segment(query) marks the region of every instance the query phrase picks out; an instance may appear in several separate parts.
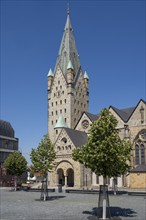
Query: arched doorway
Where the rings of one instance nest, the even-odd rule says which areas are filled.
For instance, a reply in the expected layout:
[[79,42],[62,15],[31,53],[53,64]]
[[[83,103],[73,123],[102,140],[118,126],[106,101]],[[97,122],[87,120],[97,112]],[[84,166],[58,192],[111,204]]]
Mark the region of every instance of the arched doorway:
[[57,171],[58,177],[58,184],[61,184],[63,187],[65,184],[65,178],[64,174],[63,169],[59,168]]
[[69,168],[67,171],[67,186],[69,187],[73,187],[74,185],[74,172],[72,168]]

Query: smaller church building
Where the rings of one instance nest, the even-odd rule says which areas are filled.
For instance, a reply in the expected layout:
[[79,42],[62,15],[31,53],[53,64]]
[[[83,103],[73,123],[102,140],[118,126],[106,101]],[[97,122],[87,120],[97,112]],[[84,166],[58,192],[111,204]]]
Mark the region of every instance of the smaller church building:
[[[97,176],[88,169],[78,162],[74,161],[72,158],[72,149],[79,148],[86,143],[90,126],[91,123],[99,118],[99,114],[96,115],[88,112],[89,96],[89,77],[86,71],[82,70],[77,50],[73,31],[70,19],[70,14],[68,9],[67,14],[67,18],[59,51],[54,71],[50,70],[48,74],[48,132],[57,153],[56,161],[57,165],[52,173],[49,173],[49,177],[48,181],[50,186],[55,186],[59,184],[66,187],[70,187],[81,188],[86,187],[91,188],[95,188],[104,183],[102,176]],[[119,130],[119,134],[122,139],[130,140],[133,146],[131,154],[131,161],[132,171],[122,176],[116,177],[118,187],[145,188],[146,186],[146,102],[142,99],[134,106],[123,109],[119,109],[113,106],[109,107],[110,112],[115,116],[118,121],[117,129]],[[113,183],[113,178],[107,178],[107,182],[111,188]]]

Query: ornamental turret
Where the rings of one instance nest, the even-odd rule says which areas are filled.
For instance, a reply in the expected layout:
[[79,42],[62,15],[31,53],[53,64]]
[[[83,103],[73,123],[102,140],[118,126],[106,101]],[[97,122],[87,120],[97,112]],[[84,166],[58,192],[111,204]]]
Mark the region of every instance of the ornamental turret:
[[47,76],[48,78],[48,91],[52,90],[51,89],[52,84],[53,82],[53,78],[54,78],[52,70],[50,69]]
[[87,72],[85,71],[84,75],[84,79],[85,85],[88,91],[89,78]]
[[74,71],[73,66],[71,60],[69,60],[67,67],[67,82],[68,84],[72,84],[74,79]]

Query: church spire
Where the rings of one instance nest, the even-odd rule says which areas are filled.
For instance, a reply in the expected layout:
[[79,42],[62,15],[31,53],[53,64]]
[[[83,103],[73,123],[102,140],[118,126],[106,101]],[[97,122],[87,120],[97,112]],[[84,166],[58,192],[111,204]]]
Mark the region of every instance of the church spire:
[[64,75],[66,75],[67,71],[67,66],[70,60],[72,63],[75,75],[77,74],[80,67],[79,55],[78,54],[75,41],[73,30],[70,19],[70,13],[69,6],[68,4],[67,11],[67,18],[65,26],[61,43],[58,56],[57,58],[55,70],[56,72],[56,70],[58,63],[60,67],[63,72]]

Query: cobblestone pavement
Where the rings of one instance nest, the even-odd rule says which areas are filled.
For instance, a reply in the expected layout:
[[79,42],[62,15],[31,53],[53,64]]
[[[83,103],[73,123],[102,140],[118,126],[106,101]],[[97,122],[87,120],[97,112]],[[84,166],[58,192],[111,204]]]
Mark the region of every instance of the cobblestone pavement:
[[[7,189],[1,189],[0,192],[0,220],[96,220],[98,201],[98,194],[86,194],[64,193],[57,193],[55,192],[49,193],[49,199],[46,201],[40,201],[40,192],[32,192],[20,191],[14,192]],[[109,197],[111,214],[113,219],[118,220],[146,220],[146,200],[145,196],[130,196],[126,194],[121,195],[115,195],[117,196],[111,195]]]

